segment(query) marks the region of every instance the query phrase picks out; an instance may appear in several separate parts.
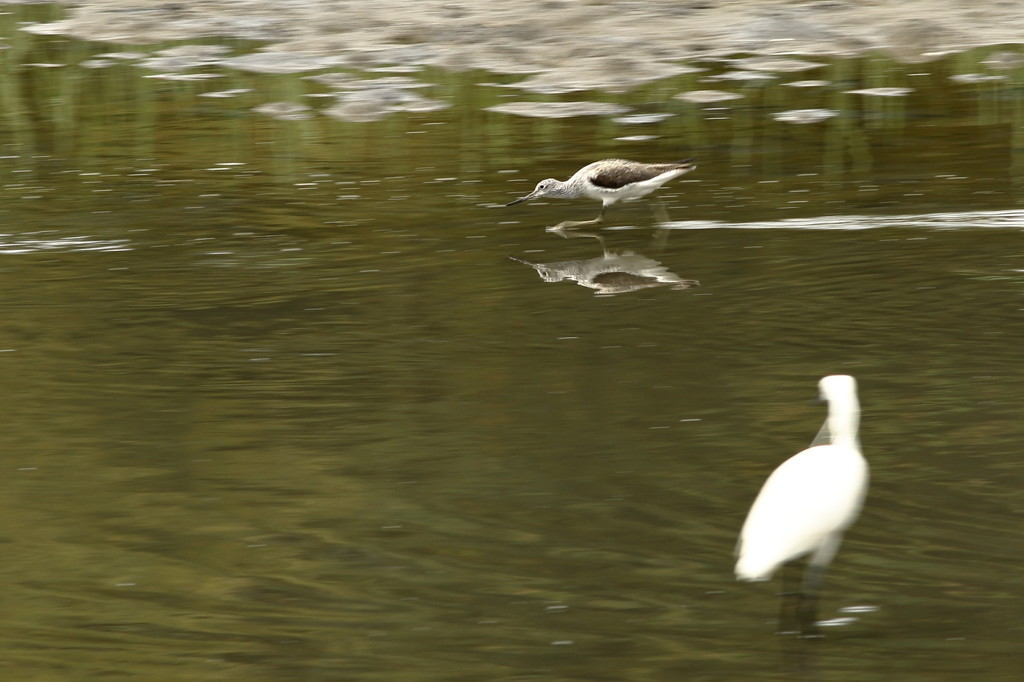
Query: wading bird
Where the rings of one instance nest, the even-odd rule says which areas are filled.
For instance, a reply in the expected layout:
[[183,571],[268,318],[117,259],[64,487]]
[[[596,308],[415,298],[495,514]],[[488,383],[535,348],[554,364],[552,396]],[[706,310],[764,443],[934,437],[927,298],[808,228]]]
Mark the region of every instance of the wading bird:
[[808,564],[802,585],[794,591],[790,587],[784,569],[780,632],[790,632],[787,602],[795,600],[796,629],[804,636],[816,636],[817,597],[827,568],[839,549],[844,533],[858,517],[868,486],[868,466],[861,452],[858,439],[859,411],[856,383],[853,377],[833,374],[819,381],[820,397],[828,403],[828,416],[812,445],[784,462],[768,477],[752,506],[742,528],[737,548],[736,576],[741,581],[768,581],[779,567],[809,555]]
[[531,193],[506,204],[510,206],[533,199],[544,197],[571,199],[585,197],[601,201],[603,206],[597,218],[585,221],[565,221],[554,227],[560,229],[601,223],[607,207],[621,200],[638,199],[654,191],[666,182],[695,169],[697,164],[691,159],[670,163],[644,163],[620,159],[605,159],[586,165],[564,182],[551,178],[540,181]]

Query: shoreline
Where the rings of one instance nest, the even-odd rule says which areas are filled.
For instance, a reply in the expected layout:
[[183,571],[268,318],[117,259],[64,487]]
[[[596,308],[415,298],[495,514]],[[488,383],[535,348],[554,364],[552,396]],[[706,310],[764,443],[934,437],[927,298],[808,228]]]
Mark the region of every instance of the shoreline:
[[370,7],[340,0],[248,0],[163,3],[157,6],[141,0],[88,0],[68,3],[65,19],[26,27],[30,32],[129,45],[222,38],[252,40],[265,43],[258,51],[334,58],[339,65],[380,64],[427,65],[456,70],[480,69],[498,73],[558,73],[583,68],[621,73],[693,59],[742,54],[760,55],[855,56],[878,50],[906,63],[924,62],[975,47],[1024,42],[1024,3],[999,0],[981,0],[969,4],[946,0],[907,0],[900,2],[861,0],[668,0],[632,1],[506,0],[498,9],[481,2],[432,0],[379,0]]

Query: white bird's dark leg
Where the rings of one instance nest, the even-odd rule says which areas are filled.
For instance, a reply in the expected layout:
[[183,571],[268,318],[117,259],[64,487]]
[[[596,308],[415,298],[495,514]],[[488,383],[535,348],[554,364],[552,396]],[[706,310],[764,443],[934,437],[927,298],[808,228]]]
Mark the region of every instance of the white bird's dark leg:
[[778,634],[795,634],[800,632],[799,624],[799,608],[802,597],[800,579],[800,566],[795,562],[790,562],[783,565],[782,570],[782,586],[780,594],[780,605],[778,629]]
[[831,534],[823,541],[809,559],[808,566],[801,586],[799,603],[797,613],[801,636],[806,637],[821,637],[820,632],[817,626],[817,608],[818,596],[828,567],[835,556],[842,542],[843,533],[839,531]]
[[797,611],[797,618],[801,637],[821,637],[817,624],[817,613],[818,597],[828,565],[820,565],[812,563],[808,566],[800,592]]
[[784,679],[791,679],[806,682],[820,682],[821,677],[817,662],[819,647],[815,646],[813,640],[788,638],[782,640],[781,652],[782,656],[781,666]]

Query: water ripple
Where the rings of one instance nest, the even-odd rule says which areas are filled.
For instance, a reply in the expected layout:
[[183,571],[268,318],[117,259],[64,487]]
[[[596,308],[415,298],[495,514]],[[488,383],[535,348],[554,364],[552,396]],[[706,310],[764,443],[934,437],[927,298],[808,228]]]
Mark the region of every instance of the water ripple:
[[861,230],[896,227],[921,227],[930,229],[953,230],[973,228],[1024,229],[1024,210],[1014,209],[999,211],[947,212],[912,215],[879,216],[875,215],[847,215],[746,222],[704,221],[677,221],[666,224],[665,228],[684,230],[713,229],[782,229],[805,230]]
[[7,241],[13,235],[0,235],[0,254],[20,254],[44,252],[120,251],[128,251],[132,250],[127,239],[98,239],[88,236],[70,236],[47,238],[24,238]]

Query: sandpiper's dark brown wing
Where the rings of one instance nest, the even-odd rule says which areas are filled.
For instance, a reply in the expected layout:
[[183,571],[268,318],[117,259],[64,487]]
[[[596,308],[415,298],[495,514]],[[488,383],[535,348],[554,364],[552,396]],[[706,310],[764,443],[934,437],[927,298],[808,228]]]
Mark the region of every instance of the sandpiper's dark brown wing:
[[645,181],[672,170],[693,167],[693,159],[688,159],[674,163],[658,163],[652,164],[621,160],[610,160],[604,163],[593,173],[589,175],[589,180],[593,185],[608,189],[617,189],[627,185]]

